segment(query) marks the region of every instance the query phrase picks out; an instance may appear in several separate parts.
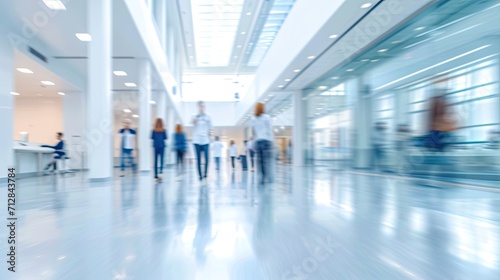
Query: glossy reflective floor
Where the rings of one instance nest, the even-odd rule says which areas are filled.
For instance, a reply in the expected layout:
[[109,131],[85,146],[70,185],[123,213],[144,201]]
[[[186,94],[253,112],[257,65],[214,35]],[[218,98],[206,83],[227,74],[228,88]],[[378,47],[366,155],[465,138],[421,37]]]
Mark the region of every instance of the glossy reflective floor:
[[[381,176],[364,175],[324,168],[296,169],[286,166],[277,166],[275,184],[258,187],[252,172],[212,171],[206,184],[198,182],[191,168],[184,177],[176,177],[173,170],[168,170],[164,183],[155,184],[149,175],[130,175],[104,183],[88,183],[84,174],[23,179],[19,184],[18,271],[14,274],[7,272],[5,262],[0,272],[0,279],[62,279],[66,280],[89,279],[180,279],[248,280],[271,279],[441,279],[458,280],[500,279],[500,193],[474,190],[438,184],[422,183]],[[3,237],[0,249],[5,252],[7,245]],[[6,237],[6,228],[1,226],[0,235]]]

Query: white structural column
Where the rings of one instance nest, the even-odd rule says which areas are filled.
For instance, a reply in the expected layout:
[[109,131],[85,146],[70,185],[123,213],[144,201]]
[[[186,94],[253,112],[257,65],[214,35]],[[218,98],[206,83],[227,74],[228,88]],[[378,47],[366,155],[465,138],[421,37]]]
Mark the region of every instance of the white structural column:
[[156,107],[156,116],[157,118],[161,118],[164,122],[164,125],[167,125],[167,105],[166,103],[167,97],[166,95],[167,93],[163,91],[159,92],[158,93],[157,99],[156,102],[157,102]]
[[13,139],[13,123],[14,125],[13,111],[14,99],[10,92],[12,92],[14,87],[13,72],[14,67],[13,62],[14,55],[13,51],[13,47],[9,44],[9,40],[0,40],[0,132],[0,181],[7,177],[7,169],[14,166]]
[[112,18],[112,0],[90,0],[88,3],[88,30],[92,37],[92,41],[89,44],[88,84],[87,121],[87,150],[88,156],[89,178],[92,182],[112,178],[113,156],[112,150],[113,144],[113,123],[111,81],[112,59],[112,40],[111,26]]
[[84,142],[86,138],[85,132],[86,122],[86,93],[84,92],[77,91],[73,92],[66,92],[63,103],[63,111],[64,115],[63,124],[65,136],[66,149],[70,159],[67,163],[67,168],[79,170],[88,168],[87,161],[84,156],[83,149]]
[[172,151],[172,147],[171,146],[173,142],[171,138],[172,138],[174,133],[175,133],[176,119],[175,112],[173,107],[169,106],[166,113],[167,115],[167,130],[169,134],[168,146],[166,150],[165,157],[165,161],[167,165],[175,164],[175,158],[174,153],[170,152]]
[[362,79],[358,78],[349,81],[346,85],[348,94],[354,94],[355,96],[353,116],[354,120],[355,135],[354,138],[354,151],[353,168],[366,169],[371,167],[371,156],[372,152],[371,145],[372,120],[371,99],[369,90],[363,83]]
[[165,52],[167,49],[167,0],[157,0],[158,2],[156,9],[157,19],[156,18],[158,28],[160,41],[162,46]]
[[139,154],[139,168],[141,172],[147,172],[151,171],[152,148],[151,143],[150,136],[152,128],[151,110],[151,106],[150,102],[151,98],[151,65],[149,60],[143,59],[139,61],[139,74],[140,78],[139,91],[139,113],[140,117],[138,138]]
[[307,121],[307,104],[305,100],[303,100],[303,91],[297,91],[293,93],[293,101],[294,119],[292,149],[293,165],[299,167],[305,165],[305,154],[306,148],[307,134],[308,134],[306,125]]

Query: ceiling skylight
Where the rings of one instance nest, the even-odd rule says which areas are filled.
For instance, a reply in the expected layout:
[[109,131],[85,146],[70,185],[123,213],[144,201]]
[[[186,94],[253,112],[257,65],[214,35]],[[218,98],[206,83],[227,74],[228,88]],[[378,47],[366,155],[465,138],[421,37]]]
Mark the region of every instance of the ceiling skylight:
[[229,1],[217,0],[191,0],[192,15],[195,41],[196,59],[198,67],[209,67],[228,66],[230,62],[231,54],[243,8],[244,0],[233,0]]
[[293,6],[296,0],[275,0],[271,8],[268,13],[266,21],[258,27],[252,38],[252,44],[250,45],[249,52],[250,56],[248,60],[248,66],[256,67],[260,65],[270,47]]

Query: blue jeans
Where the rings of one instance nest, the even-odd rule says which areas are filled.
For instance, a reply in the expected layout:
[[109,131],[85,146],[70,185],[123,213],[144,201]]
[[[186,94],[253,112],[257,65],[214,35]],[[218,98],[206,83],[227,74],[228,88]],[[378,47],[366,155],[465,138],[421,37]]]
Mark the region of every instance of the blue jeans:
[[[154,174],[154,178],[158,178],[158,169],[160,174],[164,173],[163,172],[164,158],[164,152],[165,148],[155,148],[154,159],[154,169],[155,167]],[[160,166],[157,165],[159,164]]]
[[216,170],[220,170],[220,159],[222,158],[218,157],[213,158],[215,159],[216,169]]
[[250,155],[251,167],[253,170],[254,166],[254,162],[255,152],[252,150],[250,150]]
[[266,140],[257,140],[256,143],[256,149],[258,168],[259,174],[261,178],[261,183],[263,184],[267,181],[272,183],[271,168],[271,163],[273,159],[273,142]]
[[132,169],[135,170],[135,166],[134,159],[132,155],[133,149],[126,149],[122,148],[121,157],[121,171],[124,171],[126,163],[124,162],[129,159]]
[[[194,144],[195,148],[199,177],[201,180],[203,177],[207,177],[208,170],[209,156],[209,144],[199,145],[201,144]],[[205,161],[205,165],[204,176],[202,176],[201,165],[201,152],[205,153],[204,154]]]

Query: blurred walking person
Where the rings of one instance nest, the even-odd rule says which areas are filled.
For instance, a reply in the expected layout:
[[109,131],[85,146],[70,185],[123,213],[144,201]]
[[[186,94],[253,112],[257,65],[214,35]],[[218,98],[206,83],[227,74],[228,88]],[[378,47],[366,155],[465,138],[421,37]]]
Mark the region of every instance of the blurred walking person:
[[124,177],[125,173],[126,161],[130,161],[131,167],[134,172],[136,169],[136,165],[134,161],[133,151],[136,146],[136,136],[137,134],[135,130],[130,128],[131,122],[129,119],[124,119],[122,125],[123,123],[123,128],[119,130],[121,141],[121,173],[120,177]]
[[255,153],[254,142],[253,137],[250,137],[250,139],[247,143],[247,147],[248,153],[250,157],[251,168],[251,172],[254,172],[254,163]]
[[187,142],[185,134],[183,131],[183,128],[181,124],[177,124],[176,126],[176,130],[173,139],[174,141],[173,146],[175,151],[176,157],[176,166],[178,175],[182,174],[184,172],[185,168],[185,160],[184,160],[187,149]]
[[216,165],[216,169],[217,171],[220,170],[220,165],[222,154],[223,145],[220,141],[220,139],[218,135],[217,137],[216,135],[215,140],[212,144],[212,148],[214,155],[214,160]]
[[374,165],[375,169],[381,171],[383,165],[386,158],[386,151],[387,137],[386,132],[387,128],[385,122],[377,122],[375,125],[373,134],[372,139],[373,155]]
[[230,147],[229,149],[231,161],[232,170],[234,171],[235,169],[235,160],[238,155],[238,150],[234,140],[231,140],[230,143]]
[[444,151],[451,135],[451,132],[455,130],[456,126],[456,122],[452,115],[444,96],[436,96],[431,100],[431,104],[429,122],[429,129],[430,133],[427,142],[429,149],[433,151],[442,152]]
[[265,106],[263,102],[258,102],[255,107],[254,116],[251,123],[255,149],[257,156],[257,166],[260,178],[260,183],[263,184],[272,182],[271,165],[273,161],[273,146],[274,137],[271,117],[265,113]]
[[[210,133],[212,130],[212,122],[210,117],[205,112],[205,104],[203,101],[199,101],[198,104],[199,110],[199,114],[194,117],[192,121],[193,127],[193,142],[195,150],[198,170],[199,176],[200,181],[207,177],[209,160],[209,153]],[[205,163],[204,173],[202,173],[201,164],[201,153],[204,153]]]
[[155,126],[152,132],[151,139],[153,140],[154,156],[154,178],[156,182],[160,182],[162,179],[163,170],[164,162],[165,142],[168,138],[166,130],[164,127],[163,122],[161,118],[156,118]]

